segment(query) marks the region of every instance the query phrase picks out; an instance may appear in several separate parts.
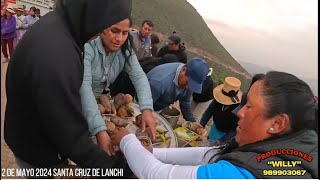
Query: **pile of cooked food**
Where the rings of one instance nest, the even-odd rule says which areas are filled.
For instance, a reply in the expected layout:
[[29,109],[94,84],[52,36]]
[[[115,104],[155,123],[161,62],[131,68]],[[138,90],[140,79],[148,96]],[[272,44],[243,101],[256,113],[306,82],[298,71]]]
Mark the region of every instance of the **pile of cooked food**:
[[118,93],[114,98],[112,102],[111,98],[107,95],[104,95],[104,94],[99,97],[97,102],[100,110],[100,112],[103,116],[107,127],[107,131],[109,134],[114,133],[117,129],[121,127],[126,127],[129,123],[129,119],[127,118],[131,118],[134,117],[134,112],[130,104],[134,101],[133,100],[132,96],[130,94],[126,94]]
[[96,99],[98,104],[99,109],[101,114],[115,114],[114,109],[112,105],[111,99],[108,95],[104,94],[101,95]]
[[[142,115],[140,114],[134,117],[134,111],[132,107],[133,102],[133,98],[130,94],[126,94],[118,93],[112,100],[110,96],[103,94],[97,98],[97,101],[100,112],[104,118],[107,129],[108,134],[112,134],[117,132],[121,128],[125,128],[131,121],[134,126],[140,127],[142,120]],[[150,137],[151,132],[150,128],[146,128],[146,132],[142,132],[138,129],[136,132],[136,135],[141,142],[143,146],[148,147],[151,145],[159,147],[169,147],[170,145],[171,138],[169,133],[166,129],[162,127],[158,118],[154,118],[157,120],[155,122],[157,127],[156,138],[155,142],[145,137]]]

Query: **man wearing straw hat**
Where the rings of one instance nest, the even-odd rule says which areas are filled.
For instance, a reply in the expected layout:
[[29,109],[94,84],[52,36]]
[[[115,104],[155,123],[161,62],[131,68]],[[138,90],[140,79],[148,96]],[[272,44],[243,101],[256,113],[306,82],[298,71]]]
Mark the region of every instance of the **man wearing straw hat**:
[[15,45],[17,45],[19,41],[22,37],[23,35],[26,31],[26,30],[22,28],[23,20],[24,22],[25,16],[23,14],[24,10],[22,5],[18,4],[17,3],[15,11],[17,13],[14,15],[16,19],[16,29],[17,35],[15,43]]
[[234,77],[226,77],[224,83],[216,87],[213,91],[213,95],[214,99],[204,113],[199,123],[204,127],[208,122],[211,117],[213,118],[213,122],[208,136],[209,136],[210,141],[215,142],[216,144],[224,142],[232,138],[235,132],[237,126],[238,118],[232,111],[238,106],[241,101],[242,96],[243,92],[240,89],[241,85],[241,81]]

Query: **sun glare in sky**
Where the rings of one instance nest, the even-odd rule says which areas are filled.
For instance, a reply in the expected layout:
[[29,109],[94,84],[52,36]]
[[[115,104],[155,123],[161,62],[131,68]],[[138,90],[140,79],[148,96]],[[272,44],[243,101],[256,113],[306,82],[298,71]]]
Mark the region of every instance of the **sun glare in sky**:
[[204,18],[222,21],[227,24],[234,26],[244,26],[252,28],[261,29],[268,31],[274,31],[280,28],[295,28],[299,30],[302,30],[310,26],[317,26],[318,19],[317,12],[318,0],[188,0],[188,2],[192,4]]
[[318,70],[318,12],[318,0],[187,0],[198,12],[206,22],[208,26],[221,43],[238,62],[246,62],[253,63],[260,66],[288,72],[299,76],[311,78],[317,78]]

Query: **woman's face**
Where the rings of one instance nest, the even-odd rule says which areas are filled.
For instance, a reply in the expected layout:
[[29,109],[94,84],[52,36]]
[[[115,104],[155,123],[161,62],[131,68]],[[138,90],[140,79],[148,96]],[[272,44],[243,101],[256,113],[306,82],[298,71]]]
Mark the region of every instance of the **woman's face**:
[[168,45],[168,49],[172,51],[178,51],[179,50],[179,46],[181,45],[177,44],[171,44],[169,43]]
[[21,16],[22,14],[23,13],[19,10],[17,10],[16,13],[17,16]]
[[30,9],[29,14],[32,16],[34,16],[35,13],[33,9]]
[[126,40],[128,36],[130,26],[130,22],[129,19],[126,19],[122,21],[117,23],[106,29],[100,35],[102,41],[105,47],[106,52],[108,53],[113,52],[119,50]]
[[247,98],[247,103],[242,107],[238,113],[239,120],[237,130],[236,128],[237,133],[235,139],[237,143],[241,146],[259,141],[270,137],[272,135],[268,133],[269,128],[272,127],[272,120],[265,117],[264,113],[266,112],[266,105],[265,101],[264,96],[262,96],[263,85],[261,80],[255,82],[251,87],[248,93]]
[[5,12],[5,13],[7,17],[8,18],[12,16],[12,13],[8,11]]

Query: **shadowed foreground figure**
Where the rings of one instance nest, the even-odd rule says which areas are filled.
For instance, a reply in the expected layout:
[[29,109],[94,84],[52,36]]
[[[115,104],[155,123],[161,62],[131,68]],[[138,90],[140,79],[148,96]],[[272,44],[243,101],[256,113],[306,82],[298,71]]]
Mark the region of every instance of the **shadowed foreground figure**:
[[[22,168],[26,167],[30,168],[35,167],[41,168],[60,167],[66,164],[68,157],[80,167],[95,168],[121,168],[126,166],[123,159],[108,155],[96,145],[89,137],[88,126],[82,112],[79,90],[83,80],[83,60],[84,44],[108,27],[129,17],[131,13],[131,0],[119,0],[115,1],[109,0],[64,0],[57,2],[57,7],[54,11],[47,14],[30,27],[16,48],[13,58],[8,67],[6,82],[7,103],[5,115],[5,140],[15,156],[18,164]],[[128,177],[129,169],[124,169],[124,177]]]

